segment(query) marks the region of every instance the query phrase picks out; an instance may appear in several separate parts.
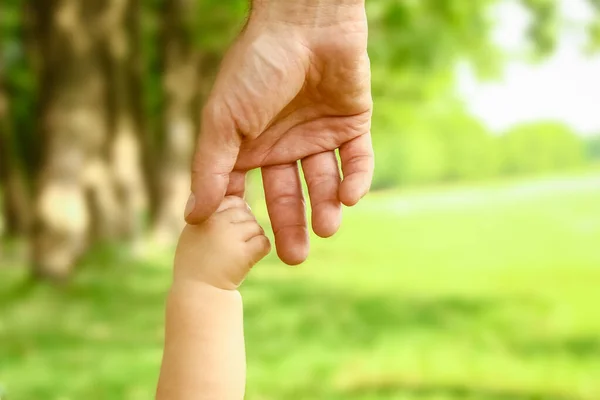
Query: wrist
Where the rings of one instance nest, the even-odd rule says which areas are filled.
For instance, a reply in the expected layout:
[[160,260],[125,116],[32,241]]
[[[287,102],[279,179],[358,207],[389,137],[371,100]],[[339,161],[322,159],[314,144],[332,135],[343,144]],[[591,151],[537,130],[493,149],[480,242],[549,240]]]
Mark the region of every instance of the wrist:
[[334,25],[338,23],[361,19],[365,18],[365,0],[251,0],[251,9],[250,20],[257,20],[294,25],[312,26],[314,27]]
[[221,266],[219,268],[211,268],[206,265],[199,264],[190,269],[188,264],[176,262],[174,268],[172,289],[184,288],[190,290],[205,288],[212,288],[216,290],[231,291],[237,291],[241,283],[236,281],[227,273],[230,270]]
[[224,289],[203,281],[191,280],[183,280],[181,281],[175,281],[171,286],[168,297],[170,303],[175,303],[180,306],[187,305],[193,308],[206,303],[208,301],[216,299],[225,298],[241,299],[241,293],[236,289]]

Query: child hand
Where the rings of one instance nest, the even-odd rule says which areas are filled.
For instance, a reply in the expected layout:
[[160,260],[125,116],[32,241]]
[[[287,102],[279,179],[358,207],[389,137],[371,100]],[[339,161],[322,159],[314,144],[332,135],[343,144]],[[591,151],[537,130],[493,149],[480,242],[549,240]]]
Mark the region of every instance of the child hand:
[[210,218],[200,225],[195,226],[189,225],[185,227],[180,237],[175,256],[174,279],[176,283],[182,281],[195,281],[205,283],[220,289],[229,290],[237,289],[253,266],[270,252],[270,243],[268,239],[244,200],[238,197],[229,196],[224,199],[219,208]]

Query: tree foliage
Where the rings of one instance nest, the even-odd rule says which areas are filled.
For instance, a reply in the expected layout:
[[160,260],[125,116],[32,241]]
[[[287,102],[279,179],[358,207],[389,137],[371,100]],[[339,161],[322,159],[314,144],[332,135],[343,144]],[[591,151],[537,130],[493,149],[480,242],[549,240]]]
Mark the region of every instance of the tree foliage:
[[594,162],[600,162],[600,135],[596,135],[596,136],[589,138],[585,141],[586,154],[588,158]]
[[[178,232],[181,204],[189,189],[188,166],[201,107],[225,51],[245,23],[248,7],[247,0],[94,0],[79,3],[75,0],[3,0],[0,4],[0,77],[4,114],[1,118],[3,159],[0,190],[4,195],[4,215],[33,208],[22,204],[41,202],[38,187],[56,188],[67,175],[76,183],[82,214],[91,219],[93,229],[112,220],[127,221],[127,215],[143,213],[157,232]],[[519,126],[502,136],[488,131],[482,122],[471,116],[455,94],[457,62],[469,62],[480,75],[493,75],[501,69],[504,55],[492,40],[495,7],[505,1],[523,5],[534,16],[527,35],[536,55],[545,56],[554,51],[560,26],[559,0],[421,0],[417,1],[367,0],[375,111],[373,130],[377,166],[374,187],[379,188],[406,185],[486,179],[503,174],[527,174],[576,167],[587,157],[600,159],[599,141],[590,140],[584,153],[581,142],[567,127],[551,122]],[[85,12],[77,17],[84,21],[77,37],[93,39],[94,50],[79,60],[72,36],[49,45],[47,32],[32,17],[32,8],[55,12],[59,3],[108,14],[101,18]],[[61,134],[61,151],[94,156],[79,158],[82,170],[102,171],[102,183],[96,176],[94,191],[80,173],[56,174],[48,181],[48,160],[59,163],[65,159],[53,144]],[[69,110],[80,110],[84,105],[100,121],[82,130]],[[600,18],[594,19],[588,28],[591,44],[600,46]],[[68,72],[92,69],[101,87],[89,88],[89,80]],[[120,19],[105,11],[126,3],[136,12]],[[70,129],[47,129],[56,114],[61,109]],[[144,181],[134,177],[138,167],[127,161],[139,158],[142,152]],[[93,147],[86,141],[98,126],[107,127]],[[123,43],[127,59],[120,59],[111,42]],[[86,227],[71,236],[85,235],[93,243],[95,233]],[[151,199],[148,205],[134,199],[136,191]],[[600,15],[600,0],[588,0],[593,9]],[[58,228],[37,223],[54,235]],[[59,252],[65,249],[53,244],[61,241],[50,241],[50,247]],[[58,63],[55,56],[60,48],[65,55]],[[97,164],[95,169],[88,166],[91,157]],[[37,13],[49,22],[48,14]],[[66,220],[72,215],[63,209]],[[75,260],[74,252],[65,259]],[[107,20],[113,24],[107,32]],[[85,148],[75,148],[85,141]]]
[[555,122],[539,122],[520,125],[512,129],[502,137],[502,147],[504,154],[503,170],[509,174],[538,173],[556,170],[562,170],[579,166],[583,162],[584,154],[582,142],[572,130],[563,124]]

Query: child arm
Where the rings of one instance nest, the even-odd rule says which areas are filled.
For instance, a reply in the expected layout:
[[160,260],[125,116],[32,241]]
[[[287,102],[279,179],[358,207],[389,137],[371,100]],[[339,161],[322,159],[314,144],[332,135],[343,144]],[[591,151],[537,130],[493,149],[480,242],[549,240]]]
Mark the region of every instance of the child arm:
[[245,378],[245,358],[243,328],[242,300],[238,291],[231,291],[200,283],[186,286],[174,287],[167,301],[165,348],[157,400],[170,400],[240,400],[244,398]]
[[174,281],[167,300],[166,313],[165,346],[156,400],[242,400],[244,396],[246,373],[243,325],[243,309],[241,295],[237,289],[253,265],[269,253],[270,249],[269,241],[244,201],[238,198],[227,197],[217,212],[201,226],[186,226],[180,238],[174,262]]

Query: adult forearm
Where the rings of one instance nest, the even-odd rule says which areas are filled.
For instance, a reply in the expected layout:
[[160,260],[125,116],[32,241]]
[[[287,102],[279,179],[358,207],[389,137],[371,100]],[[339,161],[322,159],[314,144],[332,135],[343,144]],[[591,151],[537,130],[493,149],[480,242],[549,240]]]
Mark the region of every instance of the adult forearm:
[[308,6],[312,7],[327,6],[333,5],[336,6],[357,5],[364,4],[366,0],[251,0],[252,7],[271,6],[292,7],[300,5]]
[[306,25],[326,25],[333,22],[349,18],[353,20],[355,15],[359,17],[364,14],[365,0],[251,0],[251,4],[252,8],[251,17],[263,18],[276,21],[301,24]]

